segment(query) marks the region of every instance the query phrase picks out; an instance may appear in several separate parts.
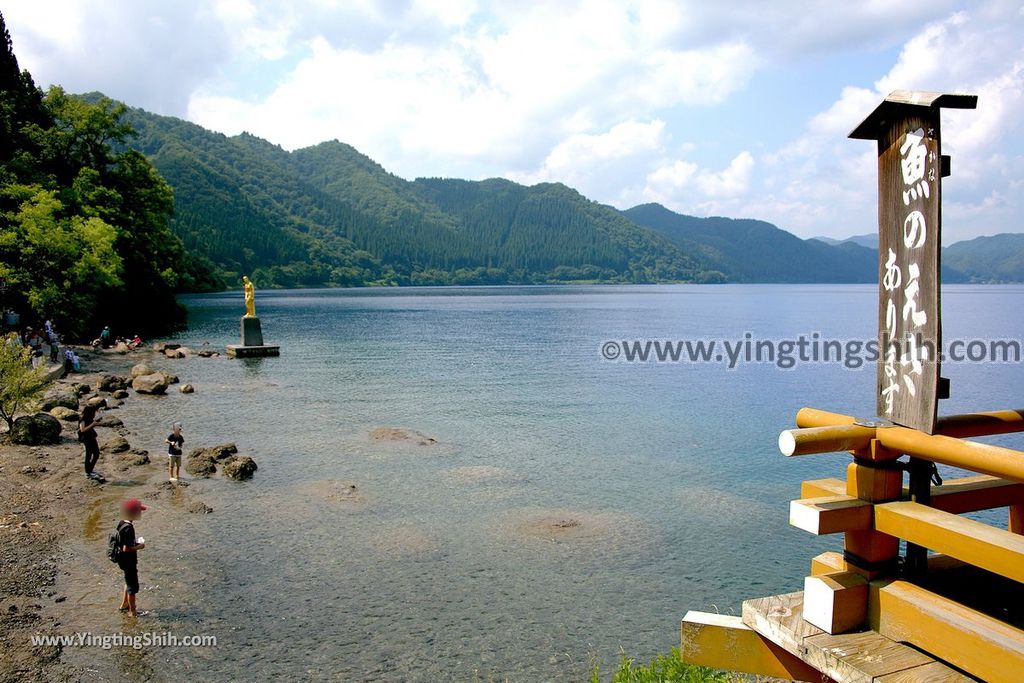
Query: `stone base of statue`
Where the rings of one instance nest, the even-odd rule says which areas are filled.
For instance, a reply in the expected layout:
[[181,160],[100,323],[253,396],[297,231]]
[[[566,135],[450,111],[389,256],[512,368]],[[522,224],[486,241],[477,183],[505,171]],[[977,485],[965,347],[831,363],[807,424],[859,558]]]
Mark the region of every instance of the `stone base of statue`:
[[280,356],[280,347],[275,345],[268,345],[264,344],[260,321],[258,317],[243,316],[241,320],[241,345],[227,345],[226,349],[229,356],[242,358],[249,357]]

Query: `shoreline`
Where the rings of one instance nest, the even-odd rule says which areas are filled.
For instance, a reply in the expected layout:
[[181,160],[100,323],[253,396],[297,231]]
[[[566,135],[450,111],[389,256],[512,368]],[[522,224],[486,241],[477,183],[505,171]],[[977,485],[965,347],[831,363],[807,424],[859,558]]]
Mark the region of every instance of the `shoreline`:
[[[92,575],[99,563],[112,586],[120,580],[120,573],[104,556],[106,539],[120,499],[130,497],[155,499],[166,496],[186,505],[166,505],[160,514],[172,517],[213,511],[187,490],[193,476],[173,487],[166,479],[166,455],[132,448],[117,452],[103,446],[114,440],[139,436],[121,418],[121,405],[128,402],[161,399],[137,394],[129,389],[125,398],[115,399],[112,391],[98,391],[99,380],[105,375],[130,376],[131,367],[141,362],[172,368],[174,361],[149,346],[122,354],[113,350],[97,351],[88,346],[75,348],[83,359],[83,371],[53,382],[50,389],[87,383],[90,391],[80,397],[80,405],[93,396],[103,396],[111,406],[99,413],[101,424],[97,429],[102,453],[96,470],[108,478],[102,484],[84,477],[82,451],[75,432],[77,421],[62,421],[59,443],[35,446],[9,444],[6,433],[0,435],[0,563],[0,680],[39,681],[80,681],[88,669],[67,662],[61,645],[33,645],[32,636],[65,635],[60,627],[68,621],[83,623],[82,614],[69,614],[68,593],[75,588],[75,580]],[[124,629],[159,630],[158,620],[132,623],[124,619]],[[110,611],[114,610],[117,594],[110,592]],[[167,391],[178,392],[180,384],[172,384]],[[85,609],[87,619],[96,615]]]

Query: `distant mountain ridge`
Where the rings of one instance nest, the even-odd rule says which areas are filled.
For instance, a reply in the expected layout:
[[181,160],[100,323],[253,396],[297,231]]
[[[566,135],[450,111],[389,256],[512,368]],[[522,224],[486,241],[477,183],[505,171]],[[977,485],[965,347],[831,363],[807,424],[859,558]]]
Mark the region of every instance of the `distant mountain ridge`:
[[247,272],[270,286],[469,284],[573,282],[703,282],[721,279],[661,235],[632,223],[612,208],[591,201],[564,185],[548,183],[527,187],[503,180],[471,181],[423,178],[412,182],[399,178],[350,146],[334,141],[290,152],[250,134],[228,137],[181,120],[132,109],[127,118],[139,133],[132,145],[147,156],[175,190],[175,215],[171,225],[187,247],[215,263],[229,283]]
[[[349,145],[334,140],[291,152],[247,133],[229,137],[176,118],[130,109],[126,118],[139,132],[131,145],[146,155],[174,189],[175,214],[171,226],[192,254],[213,264],[227,284],[235,284],[242,273],[252,274],[263,286],[325,286],[560,283],[567,282],[653,283],[662,282],[868,283],[877,281],[876,236],[864,235],[837,242],[826,238],[804,240],[769,223],[753,219],[701,218],[674,213],[659,204],[645,204],[622,211],[590,200],[561,183],[544,183],[528,187],[505,179],[474,181],[439,178],[401,179]],[[944,259],[944,281],[1024,281],[1024,268],[1017,268],[1011,253],[1024,254],[1024,246],[1011,239],[992,249],[986,242],[971,246],[952,245]]]
[[701,218],[674,213],[660,204],[644,204],[626,210],[622,213],[635,222],[663,234],[679,247],[694,254],[711,268],[721,271],[728,281],[798,283],[816,282],[839,283],[865,283],[877,281],[877,251],[849,242],[832,245],[813,239],[804,240],[767,222],[749,219],[734,219],[717,217]]

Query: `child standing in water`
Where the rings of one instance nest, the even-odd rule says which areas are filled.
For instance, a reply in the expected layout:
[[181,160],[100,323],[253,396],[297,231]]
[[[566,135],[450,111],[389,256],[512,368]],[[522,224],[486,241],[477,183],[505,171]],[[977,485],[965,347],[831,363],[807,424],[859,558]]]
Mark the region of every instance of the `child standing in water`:
[[141,536],[137,536],[133,523],[141,518],[141,513],[148,508],[135,498],[123,503],[121,507],[122,519],[117,526],[117,541],[120,546],[120,553],[117,559],[117,563],[124,574],[125,585],[123,590],[121,603],[119,610],[133,617],[137,617],[136,602],[136,596],[140,588],[139,584],[137,560],[137,552],[145,548],[145,542]]
[[172,425],[172,432],[165,441],[168,446],[168,452],[169,462],[168,466],[169,480],[172,482],[176,482],[180,476],[180,472],[182,456],[182,448],[184,441],[181,431],[183,426],[177,422]]

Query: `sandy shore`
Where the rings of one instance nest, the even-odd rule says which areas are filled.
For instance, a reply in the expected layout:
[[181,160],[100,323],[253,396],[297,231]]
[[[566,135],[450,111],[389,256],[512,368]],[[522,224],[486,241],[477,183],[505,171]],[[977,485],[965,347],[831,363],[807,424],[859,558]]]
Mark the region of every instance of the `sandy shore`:
[[[189,496],[186,488],[166,492],[166,458],[162,452],[143,457],[140,453],[115,454],[104,452],[96,469],[110,480],[129,478],[139,484],[130,488],[95,483],[84,476],[82,449],[75,436],[77,422],[64,422],[59,444],[30,447],[9,444],[5,434],[0,434],[0,681],[80,681],[84,672],[63,660],[60,646],[32,646],[32,636],[59,633],[64,616],[62,605],[68,599],[59,577],[81,574],[76,565],[96,561],[95,557],[84,558],[74,550],[80,544],[90,512],[104,504],[116,512],[116,501],[122,497],[170,495]],[[82,349],[83,373],[71,375],[63,382],[88,384],[91,390],[81,401],[95,394],[101,376],[105,374],[128,376],[133,365],[143,362],[173,369],[173,362],[152,351],[140,349],[125,355]],[[132,438],[131,425],[121,424],[117,407],[99,414],[113,426],[97,428],[101,446],[117,436]],[[192,504],[172,507],[170,515],[206,511],[204,503],[196,499]],[[105,545],[106,527],[97,531],[102,540],[91,545]],[[143,400],[130,390],[125,402]],[[98,392],[114,403],[110,393]],[[178,385],[172,385],[167,391],[178,391]],[[111,577],[118,571],[110,564]],[[114,520],[95,520],[100,525]],[[103,547],[96,547],[96,553],[102,555]]]

